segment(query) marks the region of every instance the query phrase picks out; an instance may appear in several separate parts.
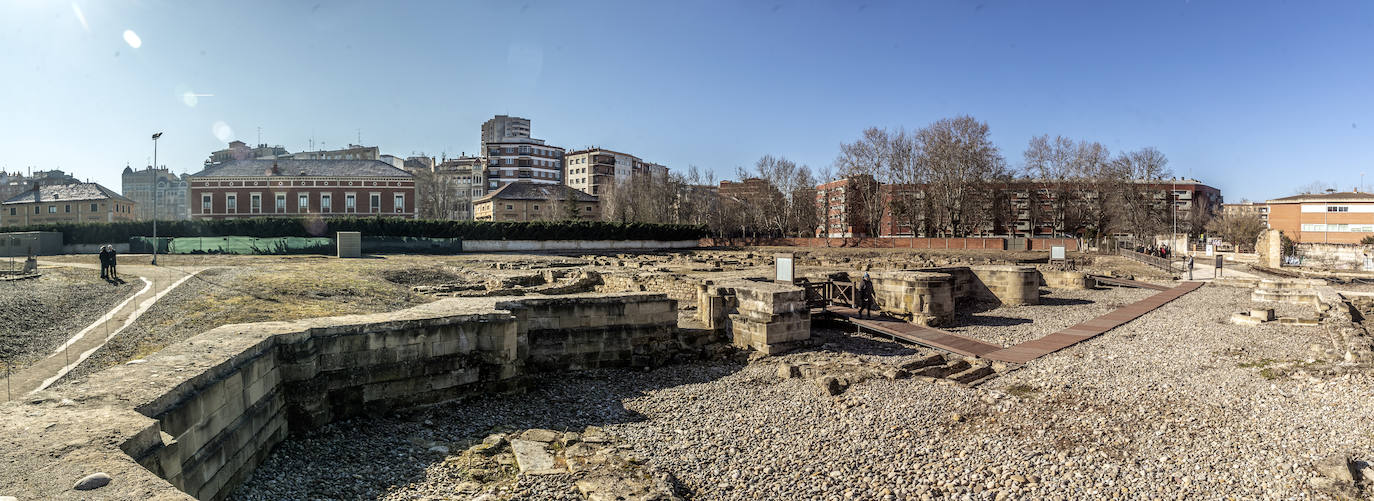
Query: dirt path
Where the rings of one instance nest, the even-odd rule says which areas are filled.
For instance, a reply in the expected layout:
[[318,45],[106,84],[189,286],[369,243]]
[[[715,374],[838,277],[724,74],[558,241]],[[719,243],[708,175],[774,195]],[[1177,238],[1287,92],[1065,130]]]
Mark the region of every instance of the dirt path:
[[[143,285],[139,291],[113,308],[94,322],[67,340],[51,355],[8,377],[5,395],[7,401],[47,388],[134,322],[150,307],[174,288],[204,269],[202,268],[126,265],[121,267],[122,276],[142,281]],[[63,266],[81,268],[98,269],[97,265],[80,263],[56,263],[40,262],[40,266]]]

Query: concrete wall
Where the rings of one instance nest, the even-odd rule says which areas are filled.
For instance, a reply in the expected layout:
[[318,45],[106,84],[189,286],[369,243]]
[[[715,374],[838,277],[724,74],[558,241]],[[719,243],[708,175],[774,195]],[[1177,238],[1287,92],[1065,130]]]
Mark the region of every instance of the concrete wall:
[[1371,253],[1370,248],[1366,246],[1346,244],[1298,243],[1296,247],[1296,252],[1301,258],[1301,266],[1335,270],[1359,270],[1366,271],[1366,255]]
[[[166,348],[139,364],[118,366],[92,376],[87,383],[60,395],[48,392],[0,406],[0,436],[13,438],[0,453],[0,493],[41,500],[69,494],[75,480],[95,471],[111,473],[117,480],[92,494],[111,499],[184,498],[183,493],[202,499],[222,499],[289,434],[349,417],[514,388],[528,373],[602,366],[645,366],[660,363],[681,343],[675,339],[676,303],[660,294],[587,294],[544,298],[454,298],[392,313],[222,326]],[[42,465],[43,476],[29,475]]]
[[466,240],[462,243],[464,252],[519,252],[542,251],[587,250],[643,250],[698,248],[698,240],[668,241],[638,240],[478,240]]

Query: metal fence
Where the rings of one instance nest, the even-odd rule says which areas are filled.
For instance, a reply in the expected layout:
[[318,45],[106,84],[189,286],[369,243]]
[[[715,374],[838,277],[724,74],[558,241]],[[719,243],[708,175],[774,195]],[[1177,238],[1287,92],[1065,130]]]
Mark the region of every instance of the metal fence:
[[1118,254],[1123,257],[1170,272],[1174,271],[1171,263],[1171,259],[1167,258],[1158,257],[1125,249],[1118,249]]

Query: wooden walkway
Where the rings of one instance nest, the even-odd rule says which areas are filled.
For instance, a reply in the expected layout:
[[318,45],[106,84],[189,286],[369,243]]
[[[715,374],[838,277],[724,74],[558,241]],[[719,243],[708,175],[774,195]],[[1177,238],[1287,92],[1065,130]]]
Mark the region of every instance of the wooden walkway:
[[1162,291],[1140,301],[1124,306],[1104,315],[1035,340],[1025,342],[1009,347],[1003,347],[978,340],[884,316],[880,317],[858,318],[857,310],[849,307],[833,306],[826,308],[826,312],[837,316],[865,329],[924,346],[948,351],[967,356],[975,356],[998,361],[1023,364],[1037,358],[1094,337],[1139,317],[1177,298],[1202,286],[1203,282],[1186,282],[1173,288],[1162,287]]
[[863,328],[920,345],[944,350],[967,356],[983,356],[1003,349],[1002,347],[975,339],[958,335],[933,328],[910,323],[903,320],[885,316],[870,316],[866,318],[860,318],[857,309],[849,307],[831,306],[827,311]]
[[1123,279],[1098,275],[1090,275],[1096,282],[1111,285],[1150,289],[1154,290],[1165,291],[1170,290],[1172,287],[1139,281]]

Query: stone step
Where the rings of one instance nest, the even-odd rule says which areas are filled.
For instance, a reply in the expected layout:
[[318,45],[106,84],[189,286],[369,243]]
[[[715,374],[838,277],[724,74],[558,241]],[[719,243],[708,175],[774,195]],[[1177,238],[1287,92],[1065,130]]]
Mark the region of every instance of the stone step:
[[940,378],[944,378],[949,375],[967,370],[971,365],[965,360],[959,360],[954,362],[943,365],[933,366],[927,367],[914,372],[913,375]]
[[990,366],[983,365],[974,367],[957,373],[946,376],[947,378],[963,384],[967,384],[992,374],[995,372]]
[[901,368],[910,371],[932,366],[945,364],[946,360],[945,355],[937,353],[902,365]]

